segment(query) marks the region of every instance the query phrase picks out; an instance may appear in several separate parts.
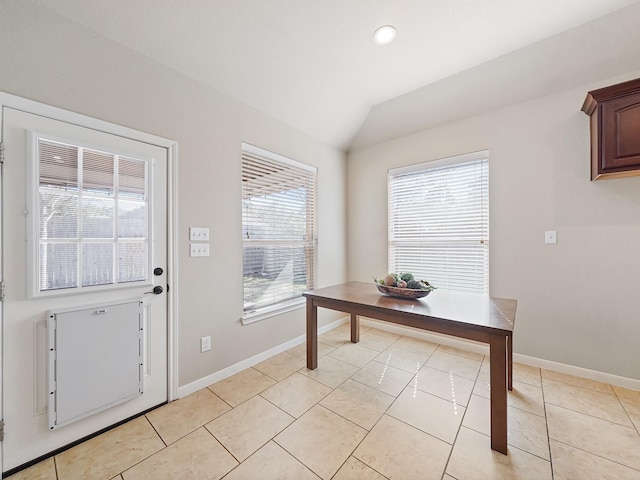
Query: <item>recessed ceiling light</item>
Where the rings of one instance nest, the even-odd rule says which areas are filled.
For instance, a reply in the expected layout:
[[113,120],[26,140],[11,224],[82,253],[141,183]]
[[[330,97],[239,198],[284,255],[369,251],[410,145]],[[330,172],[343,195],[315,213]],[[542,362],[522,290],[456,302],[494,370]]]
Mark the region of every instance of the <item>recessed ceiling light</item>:
[[381,45],[386,45],[390,43],[395,39],[396,35],[396,30],[393,26],[389,25],[385,25],[378,28],[374,33],[373,37],[375,42]]

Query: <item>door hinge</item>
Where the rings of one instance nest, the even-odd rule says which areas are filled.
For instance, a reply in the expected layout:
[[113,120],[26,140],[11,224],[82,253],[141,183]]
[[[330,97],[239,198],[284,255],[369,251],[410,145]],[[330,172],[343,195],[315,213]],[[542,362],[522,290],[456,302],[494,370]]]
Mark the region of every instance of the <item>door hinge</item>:
[[4,420],[0,420],[0,442],[3,442],[4,440],[4,430],[5,424]]
[[4,163],[4,143],[2,142],[0,142],[0,164]]
[[0,281],[0,302],[2,302],[4,301],[5,293],[5,287],[4,282]]

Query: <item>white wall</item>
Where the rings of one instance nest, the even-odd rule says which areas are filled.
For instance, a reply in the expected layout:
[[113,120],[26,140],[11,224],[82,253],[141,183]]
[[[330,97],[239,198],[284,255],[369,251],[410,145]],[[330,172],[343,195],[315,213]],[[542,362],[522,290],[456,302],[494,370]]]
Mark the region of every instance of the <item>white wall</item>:
[[[179,266],[178,288],[179,366],[179,385],[186,385],[305,333],[304,308],[243,327],[240,322],[243,305],[242,280],[240,142],[248,142],[318,167],[318,212],[319,224],[318,283],[322,286],[346,280],[346,170],[344,153],[321,143],[291,127],[263,114],[29,2],[3,1],[0,7],[0,90],[9,93],[175,140],[179,145],[178,178],[178,235],[177,258]],[[212,256],[206,258],[189,258],[188,226],[210,227]],[[199,350],[199,338],[207,335],[212,337],[212,351],[202,354]],[[325,313],[320,319],[321,325],[338,317]],[[30,342],[23,348],[33,348]],[[10,247],[4,254],[11,255]]]
[[[623,78],[614,78],[597,85],[582,85],[567,91],[487,113],[352,152],[348,156],[348,264],[350,279],[366,281],[387,271],[387,194],[386,173],[389,168],[485,149],[490,150],[490,291],[493,296],[515,298],[519,301],[513,348],[517,353],[640,380],[640,249],[640,177],[590,182],[589,177],[589,118],[579,110],[588,90],[640,76],[640,72],[633,72]],[[558,230],[558,244],[544,245],[544,230]]]

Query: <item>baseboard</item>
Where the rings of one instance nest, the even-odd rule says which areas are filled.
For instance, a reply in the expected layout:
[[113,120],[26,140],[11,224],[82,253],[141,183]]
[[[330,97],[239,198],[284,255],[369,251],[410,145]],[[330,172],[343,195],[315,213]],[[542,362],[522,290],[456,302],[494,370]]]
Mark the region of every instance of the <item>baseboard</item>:
[[[640,391],[640,380],[588,369],[580,367],[516,353],[514,352],[514,362],[555,371],[579,377],[626,388]],[[489,354],[489,348],[486,344],[433,333],[417,329],[361,318],[361,325],[373,326],[377,329],[414,337],[437,343],[487,355]]]
[[516,362],[532,366],[546,369],[579,377],[630,389],[640,391],[640,380],[625,377],[575,366],[529,356],[520,354],[514,353],[514,362]]
[[[520,354],[514,353],[514,361],[523,364],[555,371],[630,389],[640,391],[640,380],[620,376]],[[421,339],[485,355],[489,355],[489,348],[486,344],[433,333],[418,329],[388,323],[361,317],[360,322],[361,326],[370,326],[380,330]],[[178,389],[178,398],[183,397],[250,367],[275,355],[303,343],[307,335],[302,335],[296,338],[198,380]],[[320,335],[349,321],[349,317],[347,316],[319,328]]]
[[[185,385],[178,388],[178,398],[181,398],[204,388],[212,384],[222,380],[280,353],[290,349],[306,341],[306,335],[302,335],[291,340],[232,365],[224,369]],[[318,332],[321,334],[333,329],[347,321],[349,317],[345,317],[318,328]]]

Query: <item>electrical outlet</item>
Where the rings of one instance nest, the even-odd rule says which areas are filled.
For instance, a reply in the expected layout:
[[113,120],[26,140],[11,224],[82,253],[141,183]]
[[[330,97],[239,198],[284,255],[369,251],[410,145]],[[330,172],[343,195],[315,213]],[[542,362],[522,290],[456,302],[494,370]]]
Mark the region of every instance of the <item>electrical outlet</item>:
[[211,350],[211,337],[209,336],[205,336],[207,337],[202,337],[200,340],[201,348],[201,352],[205,352]]
[[209,256],[209,243],[190,243],[190,257],[202,257]]

